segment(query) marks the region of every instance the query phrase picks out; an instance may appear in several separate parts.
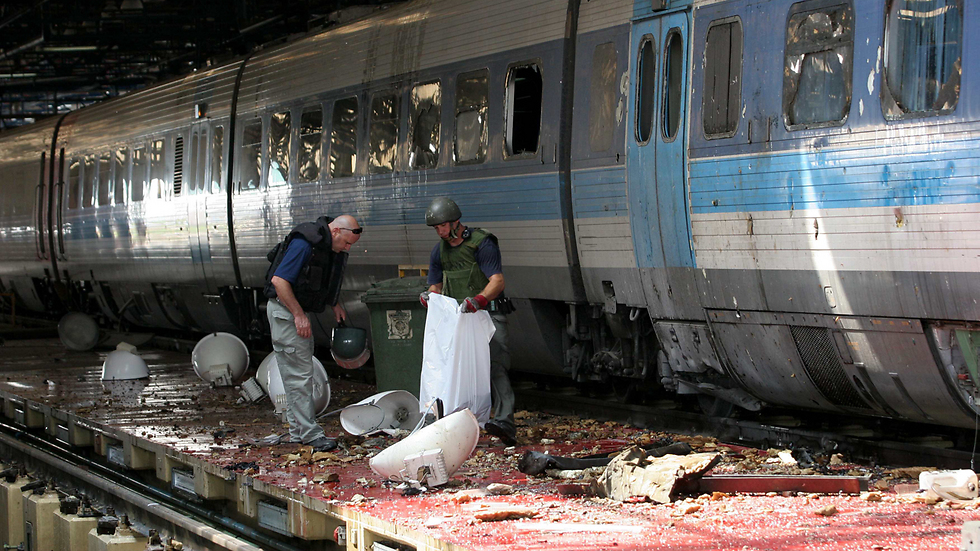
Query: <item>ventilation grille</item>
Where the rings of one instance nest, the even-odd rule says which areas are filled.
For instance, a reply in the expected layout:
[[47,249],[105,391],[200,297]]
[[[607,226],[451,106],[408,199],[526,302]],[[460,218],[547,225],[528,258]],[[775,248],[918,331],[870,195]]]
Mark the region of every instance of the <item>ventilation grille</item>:
[[847,375],[840,363],[838,352],[827,329],[814,327],[790,326],[791,331],[804,367],[810,378],[826,398],[836,406],[866,410],[870,410],[867,404],[850,383]]
[[174,160],[174,167],[173,194],[175,197],[181,195],[183,176],[183,159],[184,149],[183,138],[179,136],[175,139]]

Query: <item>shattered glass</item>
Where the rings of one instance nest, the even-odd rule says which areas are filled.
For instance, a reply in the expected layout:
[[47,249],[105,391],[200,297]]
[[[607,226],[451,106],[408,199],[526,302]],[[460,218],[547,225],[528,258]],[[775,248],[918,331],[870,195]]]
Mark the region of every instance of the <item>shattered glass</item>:
[[488,132],[486,119],[488,102],[488,70],[481,70],[476,72],[459,76],[456,85],[456,103],[454,153],[454,160],[456,164],[472,164],[485,162],[488,140]]
[[335,178],[353,175],[356,168],[357,152],[357,129],[358,101],[356,96],[335,101],[333,113],[330,158],[330,175]]
[[411,149],[409,155],[410,166],[414,169],[426,169],[435,168],[438,164],[441,126],[441,87],[439,81],[416,86],[412,91],[411,98],[411,117],[410,121],[411,135]]
[[888,3],[884,58],[884,85],[882,91],[882,103],[886,118],[899,118],[924,113],[949,112],[955,108],[958,101],[962,68],[963,17],[962,0],[892,0]]
[[791,15],[787,31],[787,41],[784,71],[783,102],[785,123],[788,128],[836,125],[844,122],[850,107],[853,41],[853,21],[850,5],[838,5],[815,11],[805,11]]
[[318,180],[321,163],[321,141],[323,126],[323,115],[321,107],[305,109],[301,116],[300,140],[298,158],[299,183],[307,183]]
[[372,99],[371,117],[369,137],[369,169],[371,173],[388,173],[394,171],[397,150],[399,102],[397,94],[391,93],[377,95]]
[[611,41],[596,46],[593,56],[592,64],[589,117],[589,125],[590,147],[593,152],[600,152],[607,151],[612,145],[614,132],[616,127],[616,115],[618,83],[617,74],[617,54],[615,46]]
[[289,157],[290,135],[290,112],[273,113],[270,120],[269,135],[270,157],[269,186],[286,185],[289,180]]
[[243,135],[242,155],[240,169],[240,174],[241,190],[247,190],[259,189],[261,176],[261,145],[262,125],[261,120],[256,119],[246,124]]

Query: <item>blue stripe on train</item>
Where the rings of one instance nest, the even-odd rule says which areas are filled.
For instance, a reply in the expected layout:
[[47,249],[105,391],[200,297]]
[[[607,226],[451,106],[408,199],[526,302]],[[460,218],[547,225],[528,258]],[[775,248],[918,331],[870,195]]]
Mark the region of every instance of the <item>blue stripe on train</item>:
[[797,209],[811,209],[980,203],[980,160],[974,156],[976,149],[957,147],[943,151],[929,150],[885,157],[875,154],[878,150],[844,150],[782,153],[724,159],[717,158],[693,161],[690,166],[690,192],[692,213],[701,214],[724,212],[773,211]]

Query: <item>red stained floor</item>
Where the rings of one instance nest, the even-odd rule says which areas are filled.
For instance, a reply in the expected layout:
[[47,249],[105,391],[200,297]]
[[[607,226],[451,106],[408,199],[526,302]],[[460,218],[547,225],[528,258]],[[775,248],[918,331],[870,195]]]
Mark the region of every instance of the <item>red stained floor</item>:
[[[103,384],[100,378],[104,352],[69,352],[56,339],[25,341],[8,341],[0,350],[0,390],[52,406],[174,448],[245,475],[345,507],[472,550],[552,549],[597,551],[602,549],[683,550],[913,550],[958,549],[962,522],[980,519],[975,502],[957,510],[942,502],[933,505],[910,502],[885,485],[879,502],[846,495],[773,495],[691,496],[668,505],[617,502],[596,498],[560,495],[558,487],[568,481],[526,477],[516,469],[517,460],[527,448],[563,455],[611,452],[631,442],[646,444],[675,436],[589,420],[525,413],[518,419],[522,446],[506,449],[487,436],[447,486],[411,498],[385,486],[367,465],[370,456],[394,441],[386,438],[341,437],[342,448],[331,454],[313,456],[306,447],[295,445],[256,447],[249,442],[283,430],[268,401],[253,404],[238,404],[235,389],[213,389],[194,376],[189,354],[165,351],[141,351],[151,370],[150,381]],[[764,456],[700,438],[687,438],[698,451],[721,451],[729,456],[715,472],[735,472],[746,456]],[[375,393],[366,385],[332,379],[332,410]],[[525,507],[530,519],[480,522],[474,515],[491,509]],[[467,491],[483,488],[494,481],[513,485],[514,494],[472,498]],[[329,435],[342,434],[336,416],[323,422]],[[839,474],[862,472],[862,466],[842,464]],[[832,504],[838,513],[827,517],[815,512]],[[226,436],[215,438],[215,431],[226,431]]]

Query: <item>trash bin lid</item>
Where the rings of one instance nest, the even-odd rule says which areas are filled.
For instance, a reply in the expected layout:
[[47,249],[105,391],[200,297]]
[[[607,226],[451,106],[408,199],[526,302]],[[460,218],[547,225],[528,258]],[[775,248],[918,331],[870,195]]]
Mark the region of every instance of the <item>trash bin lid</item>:
[[417,301],[419,294],[427,289],[428,285],[424,276],[413,276],[415,277],[395,278],[377,282],[369,289],[365,293],[361,301],[367,304],[406,301]]

